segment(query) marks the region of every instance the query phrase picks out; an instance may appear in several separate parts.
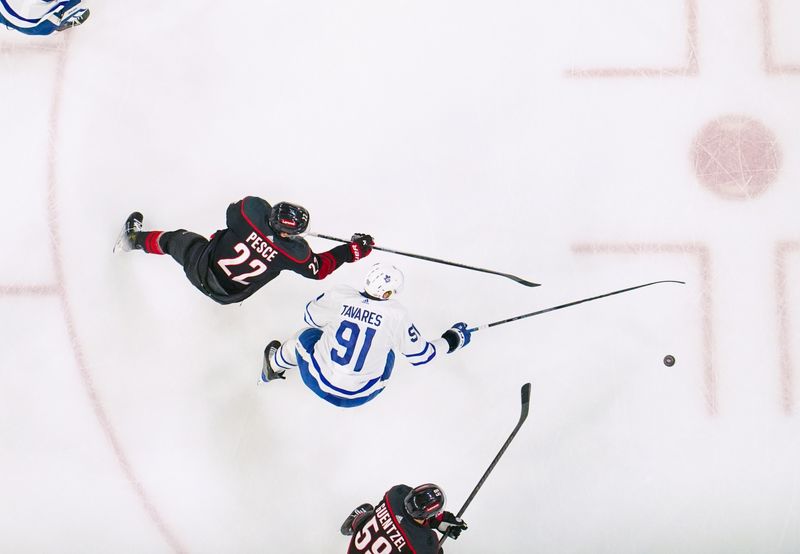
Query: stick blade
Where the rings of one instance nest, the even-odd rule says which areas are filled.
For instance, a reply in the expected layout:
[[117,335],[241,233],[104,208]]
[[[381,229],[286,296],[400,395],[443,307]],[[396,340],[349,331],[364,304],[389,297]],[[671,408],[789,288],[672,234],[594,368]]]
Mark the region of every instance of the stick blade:
[[541,284],[525,280],[521,278],[514,275],[506,274],[501,274],[504,276],[514,281],[527,287],[537,287],[541,286]]
[[524,421],[528,415],[530,403],[531,383],[525,383],[521,388],[521,411],[520,422]]

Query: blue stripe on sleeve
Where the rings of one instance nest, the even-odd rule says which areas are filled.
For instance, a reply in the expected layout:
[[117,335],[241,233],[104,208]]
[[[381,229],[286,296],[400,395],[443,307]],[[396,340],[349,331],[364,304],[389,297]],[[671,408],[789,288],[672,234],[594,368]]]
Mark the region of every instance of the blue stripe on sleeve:
[[[419,352],[415,354],[403,354],[408,358],[418,357],[427,353],[429,347],[433,347],[432,343],[428,342],[426,342],[426,344],[424,348]],[[435,346],[434,349],[435,351]]]
[[308,309],[311,303],[310,301],[306,306],[305,311],[305,316],[304,318],[306,322],[316,327],[321,328],[322,326],[316,323],[310,313]]
[[410,362],[412,366],[417,366],[425,364],[429,362],[437,355],[436,348],[432,343],[429,343],[430,345],[433,349],[433,351],[428,358],[422,361],[413,362]]

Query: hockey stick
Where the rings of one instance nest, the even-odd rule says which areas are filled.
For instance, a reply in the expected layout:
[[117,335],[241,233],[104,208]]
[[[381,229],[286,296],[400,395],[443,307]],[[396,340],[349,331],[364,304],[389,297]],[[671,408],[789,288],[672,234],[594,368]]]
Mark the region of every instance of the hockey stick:
[[[493,460],[456,515],[459,519],[466,510],[498,462],[501,457],[508,447],[527,418],[529,411],[531,383],[526,383],[521,388],[521,410],[518,422],[498,453]],[[446,532],[438,544],[442,545],[449,535]]]
[[669,283],[686,284],[682,281],[672,280],[661,280],[627,288],[592,297],[579,300],[556,306],[513,317],[487,324],[480,325],[467,330],[473,332],[486,329],[525,318],[534,316],[572,306],[579,304],[630,291],[645,287],[662,283]]
[[[487,269],[475,267],[417,254],[408,253],[381,247],[373,246],[372,249],[428,261],[495,275],[505,277],[525,286],[530,287],[538,287],[540,284],[528,281],[514,275],[509,274]],[[334,241],[349,243],[351,241],[322,234],[307,232],[307,235]]]

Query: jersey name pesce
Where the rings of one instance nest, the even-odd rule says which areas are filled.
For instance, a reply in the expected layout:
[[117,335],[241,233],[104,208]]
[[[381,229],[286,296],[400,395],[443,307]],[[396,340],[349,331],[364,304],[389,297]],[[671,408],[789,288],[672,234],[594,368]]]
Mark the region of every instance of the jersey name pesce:
[[342,307],[341,316],[346,317],[369,324],[369,325],[380,326],[382,321],[382,315],[362,308],[343,304]]
[[268,242],[261,239],[256,232],[252,232],[245,241],[248,243],[252,250],[259,254],[266,260],[271,262],[278,253]]

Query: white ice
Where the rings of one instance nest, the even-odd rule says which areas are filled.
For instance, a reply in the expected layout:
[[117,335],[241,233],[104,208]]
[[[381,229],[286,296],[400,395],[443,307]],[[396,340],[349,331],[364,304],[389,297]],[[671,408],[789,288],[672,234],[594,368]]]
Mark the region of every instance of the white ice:
[[[343,553],[348,546],[337,529],[350,510],[398,483],[438,482],[457,511],[517,421],[520,385],[533,383],[531,416],[464,516],[471,528],[445,548],[451,554],[742,552],[800,552],[800,255],[797,211],[800,198],[800,6],[792,0],[715,0],[417,1],[174,2],[94,2],[88,23],[63,35],[36,39],[0,29],[0,254],[0,553]],[[265,388],[255,387],[264,343],[300,329],[304,303],[335,283],[358,284],[372,261],[387,260],[404,268],[408,283],[402,297],[423,332],[434,337],[458,320],[479,324],[654,280],[681,279],[686,286],[664,284],[480,331],[468,347],[429,367],[413,368],[401,360],[384,394],[361,409],[336,410],[307,391],[297,374]],[[142,210],[148,228],[212,232],[223,225],[226,205],[246,195],[299,202],[311,210],[314,231],[340,236],[369,231],[380,245],[509,272],[544,284],[532,290],[504,279],[377,252],[318,283],[286,273],[241,305],[218,306],[190,286],[173,260],[139,253],[111,255],[111,246],[127,213]],[[728,113],[752,116],[774,132],[782,155],[779,175],[767,192],[751,199],[727,200],[699,183],[691,163],[691,141],[707,122]],[[685,67],[689,48],[697,55],[697,75],[573,78],[571,69]],[[765,71],[763,9],[770,8],[770,53],[783,71]],[[579,245],[622,244],[635,250],[622,253],[580,253]],[[697,7],[697,41],[687,45],[687,10]],[[658,252],[642,245],[681,244],[677,252]],[[661,363],[667,353],[678,359],[671,369]],[[334,244],[313,238],[317,252]],[[707,267],[698,263],[702,247],[709,253]]]

